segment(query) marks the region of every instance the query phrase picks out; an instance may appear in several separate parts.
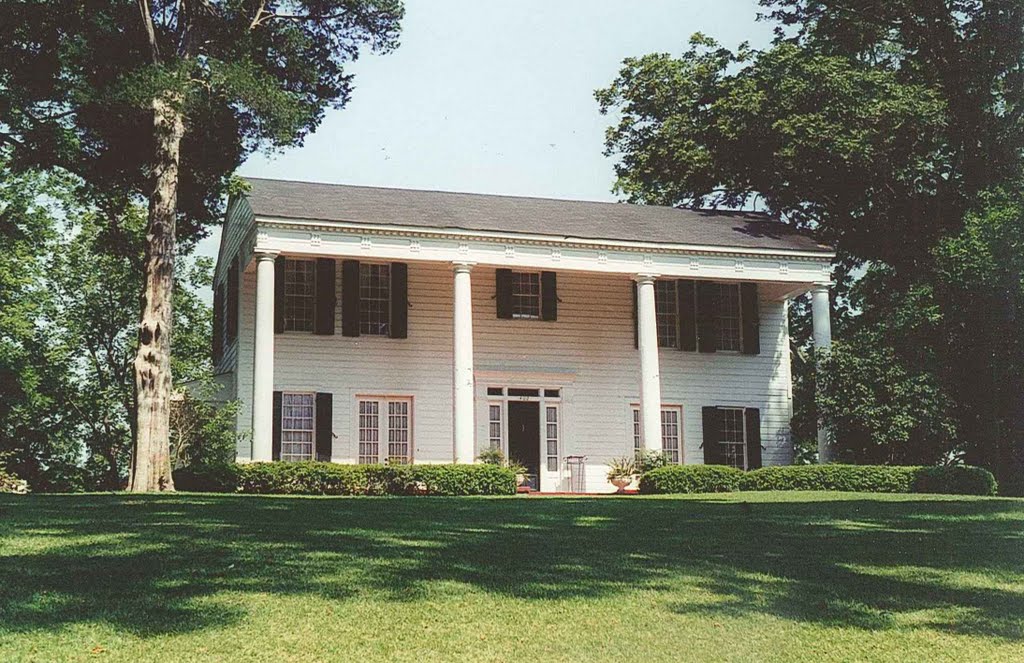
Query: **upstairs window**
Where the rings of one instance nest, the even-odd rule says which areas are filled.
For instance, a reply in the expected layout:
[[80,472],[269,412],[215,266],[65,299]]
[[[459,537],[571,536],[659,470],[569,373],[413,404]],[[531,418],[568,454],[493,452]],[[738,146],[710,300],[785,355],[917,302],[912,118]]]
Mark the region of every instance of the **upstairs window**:
[[717,349],[727,351],[740,351],[742,347],[742,324],[740,288],[738,284],[724,284],[718,284],[718,330]]
[[677,281],[655,281],[655,304],[658,340],[659,347],[678,347],[679,317],[677,293]]
[[359,331],[361,335],[390,336],[391,289],[390,266],[386,264],[366,263],[362,261],[359,265]]
[[284,331],[312,332],[314,328],[315,294],[315,262],[311,260],[300,260],[286,259],[284,266]]
[[540,274],[535,272],[512,272],[512,312],[513,318],[526,319],[540,319],[541,309],[541,283]]

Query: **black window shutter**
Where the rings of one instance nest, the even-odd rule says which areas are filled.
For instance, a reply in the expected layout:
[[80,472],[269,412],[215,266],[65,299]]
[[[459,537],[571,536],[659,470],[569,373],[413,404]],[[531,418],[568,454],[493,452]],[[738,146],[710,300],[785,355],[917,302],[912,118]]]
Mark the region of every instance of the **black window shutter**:
[[760,418],[759,409],[755,408],[746,408],[744,412],[746,427],[747,470],[752,470],[762,467],[762,452],[760,426]]
[[705,465],[719,464],[723,464],[720,441],[721,429],[721,412],[718,407],[710,406],[702,407],[703,444],[704,460]]
[[223,342],[224,320],[223,304],[224,296],[225,286],[223,283],[214,290],[213,305],[212,353],[212,360],[215,365],[221,360],[223,352]]
[[316,280],[315,287],[316,301],[314,319],[314,333],[320,335],[333,335],[335,331],[336,283],[336,264],[334,259],[326,258],[318,258],[316,262],[315,275]]
[[692,280],[678,280],[677,285],[677,301],[680,331],[679,336],[679,349],[685,351],[697,351],[697,323],[695,307],[695,294],[696,283]]
[[342,334],[347,337],[356,337],[360,335],[360,268],[359,261],[353,260],[343,260],[342,267]]
[[718,321],[718,305],[719,293],[717,284],[709,281],[699,281],[696,288],[697,298],[697,317],[698,351],[706,353],[717,351]]
[[272,443],[272,459],[276,461],[280,460],[281,452],[282,430],[282,392],[278,391],[273,391],[273,420]]
[[239,316],[239,287],[240,283],[239,276],[240,271],[237,259],[229,269],[227,277],[226,292],[227,307],[226,316],[226,339],[227,343],[232,343],[237,339]]
[[634,347],[638,348],[639,337],[638,324],[638,284],[635,282],[631,282],[632,298],[632,310],[633,332]]
[[496,269],[496,302],[497,318],[502,319],[513,319],[513,313],[512,271],[508,269]]
[[759,311],[758,290],[757,283],[744,283],[740,284],[742,328],[742,353],[756,356],[760,352],[759,331]]
[[541,271],[541,319],[547,321],[553,321],[557,320],[557,307],[558,303],[557,290],[557,282],[556,273],[552,271]]
[[316,460],[327,462],[331,461],[333,437],[333,398],[331,393],[317,393],[315,403],[316,412],[315,433]]
[[407,338],[408,334],[408,267],[406,263],[396,263],[390,264],[390,322],[389,329],[391,338]]
[[284,325],[285,313],[284,309],[285,291],[285,280],[284,276],[285,268],[285,258],[280,256],[275,259],[275,271],[274,314],[274,325],[275,333],[279,334],[284,332]]

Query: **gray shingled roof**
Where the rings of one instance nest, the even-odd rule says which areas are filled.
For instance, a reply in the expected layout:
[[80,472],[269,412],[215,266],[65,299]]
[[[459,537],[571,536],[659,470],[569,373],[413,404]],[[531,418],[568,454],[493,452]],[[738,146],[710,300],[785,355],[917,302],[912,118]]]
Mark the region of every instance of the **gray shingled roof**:
[[828,253],[832,250],[785,224],[762,214],[719,211],[706,211],[642,205],[356,186],[247,178],[251,186],[248,199],[256,216],[413,227],[505,232],[571,238],[616,240],[742,248],[797,250]]

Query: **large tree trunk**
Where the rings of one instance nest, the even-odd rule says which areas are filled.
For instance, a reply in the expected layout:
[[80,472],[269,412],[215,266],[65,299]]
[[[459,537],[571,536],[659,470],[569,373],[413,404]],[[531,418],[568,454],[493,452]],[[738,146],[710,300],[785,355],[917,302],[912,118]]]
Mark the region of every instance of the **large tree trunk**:
[[145,277],[139,333],[139,344],[135,362],[136,430],[129,487],[130,492],[173,491],[169,447],[169,409],[172,386],[170,361],[175,247],[175,228],[180,150],[180,145],[184,131],[184,118],[180,95],[169,94],[153,100],[155,139],[153,187],[150,199],[145,252]]

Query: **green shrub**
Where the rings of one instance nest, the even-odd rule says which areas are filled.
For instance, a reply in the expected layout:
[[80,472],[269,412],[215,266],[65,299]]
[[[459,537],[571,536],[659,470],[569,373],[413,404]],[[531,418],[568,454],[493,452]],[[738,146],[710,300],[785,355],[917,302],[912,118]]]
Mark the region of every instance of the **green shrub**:
[[637,475],[641,475],[659,468],[674,465],[669,455],[665,451],[644,450],[635,452],[635,467]]
[[[375,465],[347,465],[322,462],[275,463],[252,463],[237,465],[232,476],[216,477],[205,474],[182,475],[190,487],[180,486],[185,490],[208,490],[257,494],[368,495],[391,495],[414,494],[443,495],[489,495],[514,494],[516,485],[515,473],[509,469],[490,464],[468,465],[417,465],[397,466]],[[177,484],[179,474],[174,477]]]
[[493,495],[514,494],[516,489],[516,474],[514,468],[497,466],[492,464],[474,465],[428,465],[424,464],[387,468],[394,470],[401,470],[397,478],[404,482],[404,492],[417,492],[422,488],[428,495]]
[[971,466],[936,467],[829,464],[805,466],[773,466],[745,472],[727,466],[675,465],[651,470],[640,478],[640,493],[705,493],[738,490],[765,491],[791,491],[800,490],[899,493],[936,493],[978,495],[996,495],[997,486],[993,475],[985,469]]
[[239,475],[239,466],[233,463],[228,465],[205,466],[181,468],[173,471],[172,475],[175,489],[180,491],[197,492],[234,492],[238,491]]
[[827,465],[766,467],[745,473],[739,481],[739,489],[764,491],[771,490],[813,490],[890,493],[935,493],[989,495],[995,494],[996,482],[990,472],[981,468],[966,466],[939,467],[862,465],[831,464]]
[[719,465],[672,465],[653,469],[644,473],[640,478],[639,491],[644,494],[729,492],[737,489],[738,483],[744,472],[731,467]]
[[991,496],[997,494],[997,482],[992,473],[983,468],[972,466],[952,466],[950,467],[923,467],[918,469],[913,488],[914,492],[921,493],[936,493]]
[[851,465],[830,464],[803,466],[774,466],[762,468],[745,473],[739,483],[740,490],[766,491],[773,490],[811,490],[898,493],[911,492],[917,467],[904,466]]

